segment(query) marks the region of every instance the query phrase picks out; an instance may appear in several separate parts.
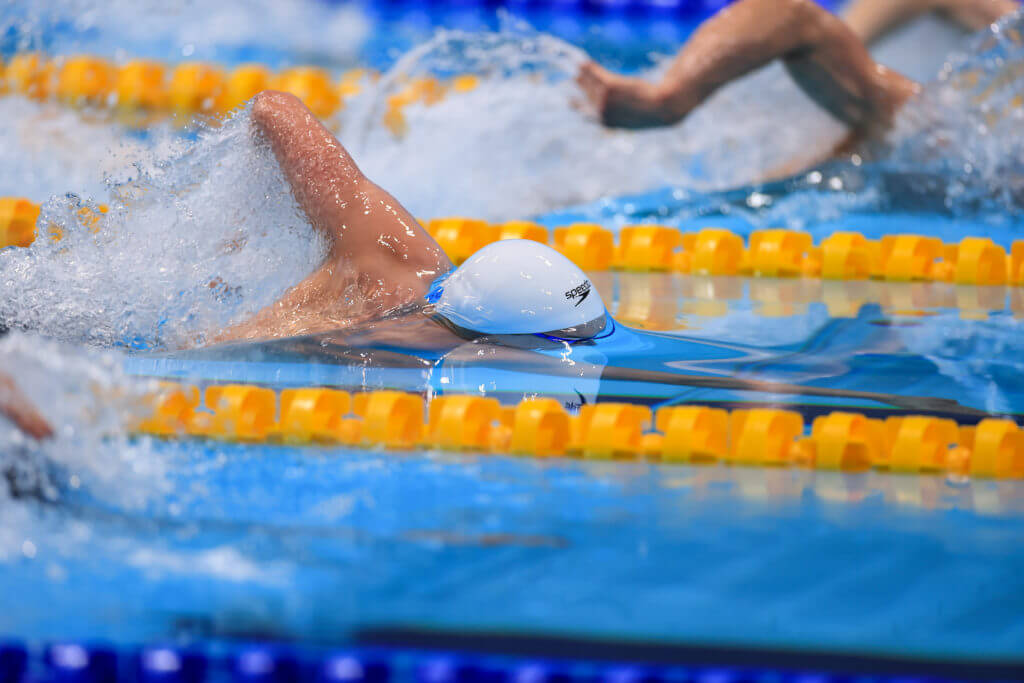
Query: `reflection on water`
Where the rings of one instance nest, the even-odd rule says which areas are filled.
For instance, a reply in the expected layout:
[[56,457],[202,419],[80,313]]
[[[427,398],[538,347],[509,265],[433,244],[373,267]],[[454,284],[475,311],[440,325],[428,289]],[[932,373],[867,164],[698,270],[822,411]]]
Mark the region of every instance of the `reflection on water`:
[[[530,336],[462,338],[415,310],[387,320],[338,331],[290,339],[228,345],[168,354],[138,354],[127,361],[132,373],[205,382],[252,382],[276,386],[334,386],[350,390],[394,388],[422,393],[465,393],[490,395],[510,404],[535,395],[554,397],[573,411],[583,403],[621,400],[655,405],[686,403],[787,406],[810,415],[843,407],[869,411],[899,409],[975,422],[983,413],[1018,414],[1024,412],[1024,369],[1018,313],[1006,305],[1006,288],[957,287],[943,283],[834,282],[805,279],[706,277],[678,274],[590,273],[590,277],[619,321],[598,340],[576,344],[555,343]],[[642,330],[628,327],[628,315],[643,319]]]
[[909,319],[886,324],[919,325],[914,319],[955,312],[961,320],[986,320],[1011,315],[1015,319],[1024,318],[1024,289],[1019,287],[959,285],[943,282],[889,282],[877,280],[822,280],[810,278],[751,278],[735,276],[706,276],[672,273],[589,273],[605,301],[615,301],[611,310],[619,321],[641,329],[664,331],[705,328],[710,322],[703,319],[725,317],[733,313],[750,313],[765,318],[808,317],[814,304],[822,304],[829,318],[857,318],[865,306],[876,303],[884,316]]

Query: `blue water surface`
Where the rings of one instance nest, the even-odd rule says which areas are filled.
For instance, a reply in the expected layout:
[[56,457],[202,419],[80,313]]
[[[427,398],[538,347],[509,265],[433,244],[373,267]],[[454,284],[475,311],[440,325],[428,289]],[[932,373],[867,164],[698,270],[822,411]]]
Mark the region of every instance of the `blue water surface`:
[[[35,557],[3,566],[3,585],[18,587],[0,594],[0,628],[27,637],[89,637],[128,642],[185,635],[343,640],[357,628],[405,625],[605,636],[666,642],[708,643],[998,659],[1018,659],[1024,632],[1020,578],[1024,563],[1019,484],[985,482],[957,486],[938,478],[524,460],[502,457],[367,453],[336,449],[168,444],[162,447],[177,463],[175,494],[141,512],[122,511],[82,495],[41,514],[54,529],[88,524],[95,539],[93,551],[66,558],[43,537]],[[226,547],[251,570],[210,571]],[[62,565],[61,580],[53,580],[53,563]],[[132,550],[119,556],[117,538]]]

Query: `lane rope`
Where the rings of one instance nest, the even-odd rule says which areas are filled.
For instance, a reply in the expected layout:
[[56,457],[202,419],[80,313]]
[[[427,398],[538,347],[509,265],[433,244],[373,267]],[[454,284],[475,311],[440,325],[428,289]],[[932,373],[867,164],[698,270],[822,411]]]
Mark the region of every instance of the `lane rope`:
[[[230,69],[206,62],[190,61],[172,65],[149,59],[133,59],[119,64],[99,56],[81,55],[52,57],[36,52],[15,54],[6,64],[0,63],[0,93],[16,93],[37,101],[55,101],[77,109],[105,110],[117,113],[123,122],[134,127],[144,127],[165,116],[173,116],[183,124],[195,116],[219,117],[237,108],[263,90],[270,89],[292,93],[301,99],[319,119],[329,119],[343,109],[347,100],[359,94],[366,86],[379,78],[378,72],[359,68],[346,71],[335,79],[327,69],[309,65],[291,67],[275,73],[264,65],[249,63]],[[404,109],[412,104],[433,105],[452,93],[468,92],[479,84],[478,76],[463,73],[446,80],[430,76],[406,78],[400,81],[396,91],[388,96],[382,121],[397,138],[407,131]]]
[[[676,272],[709,276],[747,276],[759,278],[810,278],[830,280],[879,280],[891,282],[943,282],[962,285],[1001,286],[1024,286],[1024,240],[1014,240],[1009,253],[989,237],[969,236],[955,244],[943,243],[939,238],[910,234],[889,235],[870,241],[858,232],[837,231],[815,246],[809,233],[785,229],[754,230],[745,244],[740,235],[721,228],[705,228],[697,232],[686,232],[670,227],[654,225],[623,226],[618,235],[596,223],[577,223],[555,228],[553,232],[533,221],[513,221],[497,224],[471,218],[451,217],[420,221],[457,265],[481,248],[500,239],[529,239],[551,245],[585,271]],[[41,206],[25,198],[5,197],[0,198],[0,248],[12,246],[27,247],[36,239]],[[106,206],[80,208],[78,215],[82,224],[95,232]],[[51,239],[59,240],[63,235],[52,225],[48,229]]]
[[275,390],[248,384],[210,385],[202,392],[195,386],[166,382],[146,399],[153,412],[135,427],[136,432],[165,438],[190,437],[251,443],[317,444],[406,451],[423,449],[529,456],[703,464],[721,463],[757,467],[796,467],[853,472],[876,470],[898,473],[945,473],[983,478],[1012,479],[1024,477],[1024,434],[1013,420],[988,418],[967,427],[949,419],[913,415],[873,419],[857,412],[839,411],[815,418],[809,428],[799,412],[764,408],[727,410],[693,405],[663,407],[654,412],[646,406],[622,403],[584,405],[573,415],[553,398],[527,398],[513,406],[503,406],[497,399],[471,395],[442,395],[426,400],[422,394],[386,390],[355,393],[320,387]]

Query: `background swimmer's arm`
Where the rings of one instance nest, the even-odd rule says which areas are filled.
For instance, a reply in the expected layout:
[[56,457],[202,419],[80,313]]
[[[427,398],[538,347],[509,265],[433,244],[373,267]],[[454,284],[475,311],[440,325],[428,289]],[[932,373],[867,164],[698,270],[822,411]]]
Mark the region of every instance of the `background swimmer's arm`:
[[869,43],[900,25],[928,12],[939,12],[969,30],[974,31],[979,30],[1019,8],[1019,4],[1013,0],[853,0],[843,9],[842,18],[862,40]]
[[20,391],[13,380],[7,375],[0,373],[0,412],[24,433],[38,440],[49,438],[53,435],[53,430],[47,422],[33,407],[29,401]]
[[796,82],[818,104],[856,130],[887,123],[898,107],[918,90],[916,83],[875,63],[861,42],[843,22],[810,0],[742,0],[726,8],[700,26],[668,68],[661,82],[654,83],[615,75],[590,62],[582,67],[578,81],[608,125],[631,127],[665,126],[680,120],[722,86],[776,59],[782,59]]
[[266,90],[254,98],[252,114],[254,122],[269,142],[291,186],[294,196],[314,227],[329,239],[329,262],[380,283],[387,292],[400,291],[399,299],[412,292],[424,295],[434,278],[452,267],[448,258],[426,231],[392,196],[364,176],[343,146],[295,96]]

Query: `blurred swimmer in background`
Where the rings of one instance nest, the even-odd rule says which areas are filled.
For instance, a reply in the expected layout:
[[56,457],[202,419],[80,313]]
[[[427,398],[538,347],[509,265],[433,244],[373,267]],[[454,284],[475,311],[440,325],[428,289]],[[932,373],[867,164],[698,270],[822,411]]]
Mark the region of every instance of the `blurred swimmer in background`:
[[795,82],[816,103],[849,128],[850,136],[832,153],[840,153],[865,140],[882,134],[889,128],[897,111],[922,88],[918,83],[874,61],[864,44],[925,12],[938,11],[969,30],[979,30],[1020,7],[1014,0],[855,0],[848,5],[841,20],[811,0],[739,0],[707,20],[694,32],[657,81],[615,74],[591,61],[582,65],[577,80],[602,122],[611,127],[644,128],[666,126],[679,122],[722,86],[778,59]]
[[852,0],[843,7],[842,18],[860,39],[869,44],[911,20],[928,13],[936,13],[969,32],[980,30],[1019,8],[1019,3],[1012,0]]

